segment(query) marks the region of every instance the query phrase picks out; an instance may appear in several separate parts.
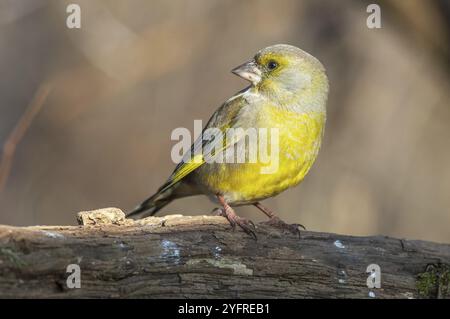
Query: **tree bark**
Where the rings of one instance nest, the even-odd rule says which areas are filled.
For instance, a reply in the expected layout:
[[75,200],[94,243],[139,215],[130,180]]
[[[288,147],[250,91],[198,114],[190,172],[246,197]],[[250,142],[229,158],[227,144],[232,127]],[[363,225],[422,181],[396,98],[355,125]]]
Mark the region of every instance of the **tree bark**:
[[[300,237],[262,224],[257,225],[257,241],[238,229],[233,232],[225,218],[216,216],[188,216],[174,215],[162,217],[152,217],[137,221],[127,220],[118,208],[79,213],[80,226],[44,226],[22,227],[0,226],[0,298],[449,298],[450,260],[450,245],[385,237],[358,237],[306,231],[302,231]],[[368,288],[366,269],[371,264],[377,264],[380,268],[381,288]],[[73,268],[66,269],[71,264],[79,265],[81,288],[69,288],[73,278]]]

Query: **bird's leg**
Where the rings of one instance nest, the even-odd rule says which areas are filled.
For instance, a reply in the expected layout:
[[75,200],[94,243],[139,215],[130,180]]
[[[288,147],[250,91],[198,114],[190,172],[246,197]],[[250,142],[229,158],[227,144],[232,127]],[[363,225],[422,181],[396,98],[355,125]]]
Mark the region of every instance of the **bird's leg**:
[[265,224],[278,228],[289,230],[291,232],[295,234],[300,234],[299,227],[300,227],[306,230],[306,229],[303,225],[299,224],[288,224],[275,215],[271,210],[261,204],[261,203],[258,202],[253,205],[256,207],[266,215],[270,218],[269,221],[265,222]]
[[[244,218],[238,216],[233,209],[225,200],[223,196],[217,195],[219,202],[223,207],[223,208],[219,214],[227,219],[230,223],[234,230],[237,225],[242,228],[245,232],[251,236],[256,240],[257,239],[255,226],[253,222]],[[216,209],[215,212],[219,212]]]
[[276,215],[268,208],[264,206],[259,202],[258,202],[253,205],[255,206],[260,210],[267,216],[271,219],[276,217]]

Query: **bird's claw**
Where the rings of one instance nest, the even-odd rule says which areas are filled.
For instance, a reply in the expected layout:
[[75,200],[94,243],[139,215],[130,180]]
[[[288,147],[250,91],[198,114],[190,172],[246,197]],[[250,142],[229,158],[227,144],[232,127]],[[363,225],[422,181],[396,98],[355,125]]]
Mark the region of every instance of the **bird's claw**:
[[221,208],[222,209],[217,209],[213,210],[213,214],[216,215],[224,217],[228,220],[234,232],[235,228],[236,230],[236,225],[237,225],[246,233],[252,237],[256,240],[257,239],[256,232],[256,227],[254,223],[250,220],[240,217],[234,213],[234,211]]
[[300,237],[300,229],[298,228],[303,228],[301,229],[305,230],[307,229],[301,224],[288,224],[282,220],[278,217],[274,216],[267,221],[261,223],[275,228],[277,228],[282,230],[286,230]]
[[224,214],[223,208],[216,208],[212,210],[210,214],[214,216],[219,216],[226,217],[225,212]]
[[240,217],[236,215],[236,219],[234,221],[235,224],[239,225],[247,234],[251,236],[256,240],[257,240],[256,231],[256,227],[254,223],[250,220]]

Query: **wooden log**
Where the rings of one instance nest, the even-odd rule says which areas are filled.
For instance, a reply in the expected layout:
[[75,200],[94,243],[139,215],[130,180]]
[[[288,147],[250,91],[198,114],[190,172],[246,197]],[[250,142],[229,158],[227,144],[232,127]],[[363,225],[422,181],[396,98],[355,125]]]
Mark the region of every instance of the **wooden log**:
[[[81,226],[44,226],[22,227],[0,226],[0,298],[232,298],[449,298],[450,260],[450,245],[421,241],[399,239],[382,236],[362,237],[303,231],[299,237],[262,224],[257,225],[257,241],[238,229],[234,232],[223,217],[174,215],[161,217],[152,217],[137,221],[127,220],[119,209],[105,209],[100,211],[80,213],[78,217]],[[367,281],[369,275],[366,271],[370,264],[380,265],[381,288],[368,288]],[[72,288],[74,269],[71,264],[80,269],[80,288]]]

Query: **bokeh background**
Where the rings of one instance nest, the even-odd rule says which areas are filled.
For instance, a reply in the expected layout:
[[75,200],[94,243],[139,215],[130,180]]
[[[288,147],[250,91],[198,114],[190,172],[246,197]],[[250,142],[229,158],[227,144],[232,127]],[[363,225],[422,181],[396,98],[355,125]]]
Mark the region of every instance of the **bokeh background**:
[[[450,242],[450,119],[449,24],[450,6],[448,1],[408,0],[377,1],[382,10],[382,29],[368,29],[366,25],[368,1],[283,0],[279,1],[171,0],[73,0],[0,0],[0,140],[3,150],[0,168],[0,223],[13,225],[58,224],[75,224],[75,214],[79,211],[113,206],[129,210],[157,189],[175,167],[170,157],[172,129],[179,127],[193,128],[194,119],[206,120],[220,104],[247,84],[228,71],[252,56],[258,49],[276,43],[289,43],[300,47],[319,58],[327,68],[331,86],[325,140],[317,162],[302,184],[266,202],[286,221],[304,223],[309,229],[359,235],[385,234],[400,237]],[[214,206],[204,197],[195,197],[172,203],[161,213],[208,214]],[[66,7],[71,1],[81,6],[82,26],[79,30],[66,28]],[[265,218],[252,207],[238,208],[240,215],[259,221]]]

